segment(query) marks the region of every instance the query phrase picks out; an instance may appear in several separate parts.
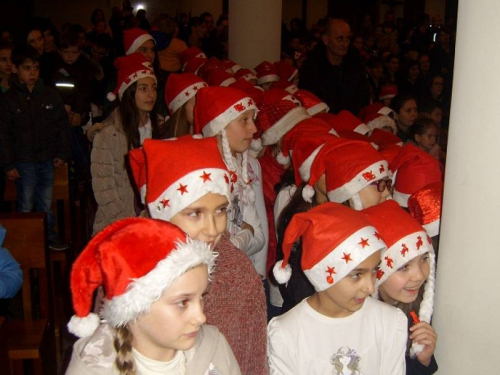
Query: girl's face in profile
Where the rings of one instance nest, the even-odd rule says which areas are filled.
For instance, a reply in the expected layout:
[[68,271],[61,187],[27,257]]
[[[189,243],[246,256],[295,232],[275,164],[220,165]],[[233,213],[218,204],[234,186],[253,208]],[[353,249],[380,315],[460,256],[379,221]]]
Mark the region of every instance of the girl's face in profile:
[[217,194],[208,193],[172,217],[170,222],[176,225],[186,233],[190,238],[203,241],[210,245],[211,249],[215,248],[226,229],[227,223],[227,212],[228,202],[225,196]]
[[379,292],[383,300],[387,302],[395,302],[410,303],[416,300],[420,289],[428,277],[430,272],[429,257],[429,253],[426,253],[414,258],[400,268],[390,276],[387,279],[379,288]]
[[178,278],[163,294],[160,298],[151,305],[150,311],[129,324],[128,327],[133,336],[133,347],[144,356],[153,360],[162,361],[169,361],[174,357],[178,350],[188,350],[194,345],[200,326],[204,324],[206,320],[203,310],[203,297],[208,285],[208,273],[207,266],[202,264],[188,271]]
[[233,153],[242,153],[248,149],[253,138],[253,135],[258,131],[254,122],[255,110],[248,110],[234,120],[230,122],[226,128],[225,128],[230,147]]

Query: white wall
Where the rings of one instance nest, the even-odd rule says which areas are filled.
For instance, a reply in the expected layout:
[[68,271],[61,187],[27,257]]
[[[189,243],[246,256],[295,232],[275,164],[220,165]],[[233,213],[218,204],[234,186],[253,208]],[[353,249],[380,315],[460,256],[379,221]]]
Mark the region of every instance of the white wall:
[[442,222],[434,321],[434,325],[439,335],[436,356],[442,374],[464,375],[477,374],[499,374],[498,354],[500,331],[499,315],[500,311],[500,195],[499,191],[500,183],[500,130],[498,89],[500,85],[500,49],[493,47],[491,38],[485,36],[500,36],[500,24],[497,19],[500,9],[500,2],[496,0],[460,0],[458,12],[458,22],[453,99],[452,103]]

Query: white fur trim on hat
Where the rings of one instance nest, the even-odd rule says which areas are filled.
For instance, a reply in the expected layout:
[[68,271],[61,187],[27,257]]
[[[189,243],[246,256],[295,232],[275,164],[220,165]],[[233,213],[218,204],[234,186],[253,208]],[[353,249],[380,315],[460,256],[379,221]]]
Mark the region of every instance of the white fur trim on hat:
[[368,122],[367,125],[370,130],[370,134],[372,133],[374,129],[381,129],[381,131],[384,127],[388,127],[391,128],[393,134],[397,134],[397,127],[395,121],[386,115],[382,115]]
[[[386,160],[381,160],[367,167],[356,175],[353,179],[347,182],[343,185],[327,193],[329,201],[333,202],[342,203],[353,197],[353,195],[360,192],[360,191],[371,183],[379,180],[388,176],[388,164]],[[365,173],[372,173],[375,177],[371,179],[367,180],[364,176]]]
[[237,81],[236,80],[234,77],[230,77],[228,78],[222,82],[221,81],[220,86],[225,87],[227,87],[233,83]]
[[108,101],[112,102],[116,99],[116,95],[112,92],[108,92],[107,96],[106,96]]
[[310,178],[310,174],[312,165],[317,155],[321,149],[324,145],[321,145],[315,149],[302,163],[299,167],[299,173],[301,177],[304,182],[308,182]]
[[146,202],[147,185],[145,184],[141,186],[139,190],[140,194],[140,199],[142,204],[145,204]]
[[305,202],[312,203],[312,198],[314,197],[315,193],[315,192],[314,188],[310,185],[306,184],[308,185],[305,185],[302,191],[302,196]]
[[279,284],[286,284],[289,280],[291,278],[292,270],[289,264],[288,264],[284,267],[282,266],[283,262],[283,260],[277,261],[273,268],[273,274],[276,280]]
[[440,219],[438,219],[428,224],[424,224],[423,226],[426,231],[430,237],[433,237],[438,235],[439,233],[440,223]]
[[328,112],[329,111],[329,107],[326,103],[322,102],[319,103],[307,109],[307,112],[312,116],[313,116],[321,112],[322,111],[327,110],[324,112]]
[[179,277],[189,270],[201,264],[207,265],[209,274],[213,272],[216,256],[211,250],[209,245],[201,241],[193,240],[187,238],[186,243],[178,243],[176,249],[170,252],[167,257],[159,262],[154,269],[144,276],[133,280],[128,286],[126,292],[109,300],[105,300],[101,313],[101,315],[109,325],[116,328],[124,326],[141,315],[149,312],[152,304],[160,298],[164,291],[170,287]]
[[198,82],[191,85],[186,88],[180,93],[170,102],[168,106],[171,113],[173,113],[189,100],[196,95],[199,89],[209,86],[204,82]]
[[144,43],[149,40],[152,40],[155,45],[156,43],[153,37],[149,34],[143,34],[136,38],[129,48],[126,53],[126,55],[129,55],[133,53]]
[[207,124],[203,126],[202,131],[204,137],[210,137],[214,136],[224,129],[228,126],[230,122],[234,120],[247,111],[252,110],[258,110],[257,106],[256,106],[254,101],[250,97],[246,97],[231,105],[230,107],[213,119]]
[[301,107],[296,107],[291,110],[284,116],[274,124],[266,131],[262,134],[261,139],[263,145],[270,145],[275,144],[289,131],[297,124],[301,121],[306,119],[310,117],[305,108]]
[[286,156],[281,152],[280,152],[276,155],[276,159],[279,164],[285,166],[289,164],[290,162],[290,156]]
[[121,99],[125,91],[135,82],[142,78],[150,77],[154,79],[156,83],[157,81],[156,77],[154,73],[151,69],[145,67],[143,70],[138,71],[134,73],[129,76],[128,77],[129,82],[122,82],[118,91],[118,96],[121,101]]
[[367,134],[370,130],[368,126],[366,124],[362,123],[356,127],[353,131],[363,135]]
[[259,152],[261,151],[263,147],[262,142],[263,141],[259,138],[255,139],[252,139],[250,146],[251,150],[252,150],[258,153]]
[[79,337],[87,337],[93,334],[100,324],[100,319],[98,315],[94,313],[91,313],[85,317],[80,317],[73,315],[67,325],[69,332]]
[[299,90],[297,86],[293,84],[289,85],[289,86],[285,88],[285,92],[286,91],[293,95],[294,94]]
[[[325,290],[337,283],[347,275],[368,257],[377,251],[385,249],[385,243],[376,237],[376,229],[372,226],[367,226],[357,231],[345,240],[309,270],[303,270],[306,276],[318,292]],[[331,282],[328,281],[328,269],[333,269]]]
[[258,85],[261,85],[270,82],[275,82],[279,81],[279,76],[275,74],[268,74],[258,78],[257,83],[258,81]]
[[395,189],[393,193],[393,199],[402,207],[408,207],[408,201],[411,195],[409,194],[405,194],[400,192]]
[[179,212],[208,193],[224,195],[230,203],[229,173],[222,169],[216,168],[208,168],[193,171],[189,173],[173,183],[158,197],[147,205],[152,218],[168,221]]
[[235,64],[230,68],[233,74],[234,74],[239,70],[243,68],[240,65],[236,64]]

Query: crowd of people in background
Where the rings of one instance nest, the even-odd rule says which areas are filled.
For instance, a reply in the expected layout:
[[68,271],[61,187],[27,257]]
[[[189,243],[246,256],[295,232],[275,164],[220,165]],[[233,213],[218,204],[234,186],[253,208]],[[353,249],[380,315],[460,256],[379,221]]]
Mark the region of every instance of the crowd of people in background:
[[379,26],[367,15],[355,30],[345,19],[325,16],[308,30],[299,18],[282,27],[281,60],[246,68],[228,59],[228,16],[206,13],[196,16],[162,14],[150,21],[144,9],[135,11],[126,0],[122,8],[114,7],[108,21],[100,8],[93,11],[88,25],[64,23],[58,30],[48,18],[37,18],[22,32],[2,28],[0,46],[0,160],[6,179],[16,183],[19,212],[47,211],[50,248],[61,251],[69,246],[56,236],[51,208],[54,170],[68,162],[71,185],[90,184],[97,205],[91,239],[74,264],[71,280],[75,314],[67,327],[81,339],[75,344],[68,374],[148,374],[157,369],[165,373],[234,374],[302,374],[306,373],[361,374],[432,374],[438,370],[434,355],[438,337],[431,324],[442,190],[453,75],[454,29],[435,23],[425,13],[409,28],[389,10]]

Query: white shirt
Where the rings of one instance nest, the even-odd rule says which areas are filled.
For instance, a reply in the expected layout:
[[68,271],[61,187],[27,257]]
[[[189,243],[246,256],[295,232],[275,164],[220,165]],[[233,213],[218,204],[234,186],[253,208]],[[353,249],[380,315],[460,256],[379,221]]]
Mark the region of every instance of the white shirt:
[[[361,375],[405,375],[405,354],[407,338],[407,318],[401,310],[369,297],[361,309],[345,318],[330,318],[319,313],[310,306],[306,299],[285,314],[272,319],[268,326],[268,357],[271,375],[285,375],[295,374],[322,375],[326,374],[343,375],[354,374]],[[346,368],[342,362],[348,360],[352,369]]]

